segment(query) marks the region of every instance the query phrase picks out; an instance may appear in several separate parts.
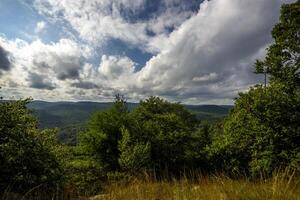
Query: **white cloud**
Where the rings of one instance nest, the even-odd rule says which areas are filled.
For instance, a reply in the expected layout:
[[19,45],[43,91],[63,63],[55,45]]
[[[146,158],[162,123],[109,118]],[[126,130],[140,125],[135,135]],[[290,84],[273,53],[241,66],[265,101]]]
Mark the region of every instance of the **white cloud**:
[[64,18],[79,34],[81,38],[97,46],[101,45],[108,38],[116,38],[136,44],[146,42],[147,38],[145,31],[145,24],[141,23],[128,23],[120,17],[119,8],[121,6],[125,6],[125,8],[133,10],[133,11],[143,5],[143,1],[131,1],[125,0],[121,1],[99,0],[88,0],[90,1],[82,0],[77,1],[69,0],[53,0],[45,1],[37,0],[35,3],[36,8],[41,12],[49,15],[55,18],[62,13]]
[[35,28],[34,32],[38,34],[38,33],[42,32],[45,28],[46,27],[46,23],[43,21],[41,21],[36,24],[36,28]]
[[38,40],[29,43],[23,40],[18,39],[14,40],[8,40],[5,38],[0,37],[0,45],[12,53],[14,66],[10,71],[6,73],[1,81],[2,85],[6,85],[8,88],[12,81],[19,85],[33,88],[51,90],[58,88],[65,88],[65,83],[69,80],[79,78],[79,72],[82,67],[82,62],[81,60],[84,55],[88,55],[88,52],[84,52],[85,49],[73,41],[68,39],[62,39],[55,43],[46,44]]
[[257,79],[254,74],[252,74],[255,57],[259,51],[271,42],[271,37],[270,32],[279,15],[280,1],[269,0],[259,1],[261,0],[246,1],[234,0],[230,1],[224,0],[216,0],[212,1],[206,1],[202,4],[198,14],[192,17],[186,21],[168,37],[168,42],[163,51],[148,61],[146,65],[138,74],[138,83],[139,89],[150,88],[157,94],[175,96],[183,99],[194,96],[204,100],[221,99],[228,102],[236,95],[238,91],[244,90],[251,84],[256,83]]
[[123,57],[109,56],[103,55],[101,59],[101,63],[99,68],[99,72],[103,75],[109,79],[116,79],[122,76],[127,76],[133,74],[135,67],[135,63],[127,57]]
[[[157,52],[161,50],[161,46],[154,42],[163,40],[169,33],[169,28],[177,27],[185,20],[190,17],[193,13],[190,11],[181,10],[180,7],[174,7],[174,2],[165,3],[166,7],[165,11],[157,16],[155,15],[148,20],[137,21],[131,22],[122,16],[121,12],[135,13],[144,8],[147,0],[80,0],[76,1],[70,0],[35,0],[35,8],[41,13],[46,15],[52,19],[60,20],[64,19],[75,30],[79,33],[80,38],[86,41],[91,45],[98,47],[105,43],[108,39],[112,38],[121,40],[137,46],[142,49],[151,52]],[[154,37],[148,35],[148,30],[158,35]]]
[[[38,88],[40,92],[34,95],[50,98],[88,100],[94,100],[112,98],[114,93],[120,92],[135,100],[151,95],[158,95],[187,103],[231,103],[237,92],[245,90],[251,85],[258,82],[260,77],[252,73],[255,59],[264,56],[266,47],[272,40],[270,32],[273,26],[278,21],[280,5],[291,0],[253,0],[249,1],[235,0],[222,0],[204,1],[196,14],[174,6],[181,2],[177,0],[165,1],[166,11],[148,20],[137,20],[133,22],[124,18],[121,11],[134,13],[145,7],[145,0],[132,1],[126,0],[117,1],[103,0],[46,0],[36,0],[35,6],[41,14],[46,15],[53,20],[62,20],[70,24],[73,29],[78,32],[81,39],[88,42],[89,46],[64,38],[55,43],[45,44],[38,40],[31,43],[20,40],[9,41],[0,37],[0,45],[6,50],[13,53],[15,67],[6,74],[0,83],[5,82],[8,88],[14,82],[24,87],[28,86]],[[155,52],[157,54],[151,58],[140,71],[135,71],[136,63],[126,56],[122,55],[101,55],[99,64],[87,63],[85,58],[91,56],[92,48],[101,46],[109,37],[122,40],[145,51]],[[151,31],[155,34],[151,37],[146,31]]]

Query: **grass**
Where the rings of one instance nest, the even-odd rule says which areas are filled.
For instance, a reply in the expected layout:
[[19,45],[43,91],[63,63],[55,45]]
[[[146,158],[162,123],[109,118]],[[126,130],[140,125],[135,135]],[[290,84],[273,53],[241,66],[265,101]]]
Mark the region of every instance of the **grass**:
[[262,178],[254,180],[250,180],[246,178],[234,179],[229,178],[223,175],[213,176],[199,176],[193,180],[185,178],[178,180],[156,180],[147,176],[143,179],[139,179],[135,178],[130,181],[111,181],[106,184],[102,194],[91,197],[78,197],[75,190],[70,188],[58,194],[50,194],[42,190],[38,187],[29,191],[22,197],[16,198],[16,194],[11,194],[2,196],[5,200],[16,199],[53,199],[72,200],[70,199],[91,200],[300,200],[300,180],[299,175],[295,175],[297,171],[288,170],[275,173],[272,178]]
[[196,180],[191,181],[187,179],[170,181],[140,180],[136,179],[128,183],[120,183],[118,182],[109,184],[105,189],[103,195],[96,196],[92,199],[107,200],[300,200],[300,187],[299,183],[300,179],[296,178],[293,173],[287,172],[277,174],[270,179],[263,179],[252,181],[245,179],[234,180],[224,176],[204,177],[199,176]]

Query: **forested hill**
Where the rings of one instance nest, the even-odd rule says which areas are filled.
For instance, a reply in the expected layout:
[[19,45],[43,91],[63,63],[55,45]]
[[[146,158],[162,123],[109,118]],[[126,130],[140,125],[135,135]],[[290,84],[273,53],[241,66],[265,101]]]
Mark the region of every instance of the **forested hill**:
[[[112,102],[103,103],[95,102],[54,102],[36,101],[32,101],[28,106],[34,113],[37,117],[39,121],[41,128],[50,128],[55,127],[62,128],[77,125],[81,125],[85,123],[93,112],[98,111],[104,110],[108,108],[112,105]],[[232,106],[228,105],[184,105],[190,110],[197,115],[199,119],[204,120],[215,120],[223,117],[227,115]],[[128,103],[129,110],[134,108],[139,104],[135,103]]]

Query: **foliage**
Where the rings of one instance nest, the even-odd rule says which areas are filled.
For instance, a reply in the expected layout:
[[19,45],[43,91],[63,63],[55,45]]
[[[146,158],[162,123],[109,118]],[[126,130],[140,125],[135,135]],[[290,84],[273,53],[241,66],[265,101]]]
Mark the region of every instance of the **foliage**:
[[[59,128],[59,141],[64,144],[74,146],[79,144],[79,133],[83,131],[88,120],[95,111],[104,111],[110,108],[113,104],[113,102],[49,102],[37,101],[35,100],[26,105],[32,111],[34,116],[39,120],[39,129],[50,128]],[[228,115],[229,111],[233,106],[215,105],[184,105],[186,108],[196,115],[198,119],[208,121],[215,121],[223,118]],[[137,107],[138,103],[127,102],[126,105],[129,111],[131,111]]]
[[278,24],[273,28],[272,35],[275,42],[268,49],[266,58],[262,61],[257,61],[256,66],[256,72],[261,74],[264,70],[270,75],[271,81],[278,81],[286,84],[292,90],[300,86],[300,69],[299,71],[300,64],[300,36],[299,32],[300,28],[300,1],[297,0],[297,2],[290,4],[283,5],[281,11],[280,20]]
[[171,103],[157,97],[150,97],[150,98],[140,102],[139,106],[130,114],[131,121],[133,126],[129,128],[132,140],[138,143],[149,143],[151,148],[151,163],[150,167],[157,173],[164,171],[167,171],[171,173],[177,173],[183,170],[189,162],[187,155],[192,137],[192,133],[198,128],[198,122],[195,115],[192,114],[181,105],[178,103]]
[[[253,177],[263,174],[270,178],[276,169],[288,167],[299,168],[300,164],[300,79],[299,75],[300,37],[300,1],[282,6],[280,21],[272,31],[274,42],[268,49],[266,59],[256,62],[256,73],[268,73],[270,80],[266,87],[259,85],[252,87],[244,93],[240,93],[230,114],[223,122],[200,122],[196,116],[179,103],[172,103],[158,97],[151,97],[142,101],[130,109],[123,96],[117,95],[114,104],[104,111],[94,113],[88,122],[85,129],[72,126],[70,130],[81,130],[79,145],[71,147],[62,146],[57,140],[57,130],[47,129],[39,132],[37,121],[26,107],[30,100],[0,102],[0,192],[7,190],[14,192],[24,192],[37,187],[46,185],[52,187],[62,182],[64,177],[64,184],[69,187],[75,187],[78,195],[92,195],[101,191],[104,182],[116,183],[110,179],[134,177],[143,172],[158,179],[162,182],[151,182],[147,185],[142,182],[141,191],[153,187],[152,193],[140,192],[132,193],[123,187],[119,193],[109,189],[111,196],[120,197],[137,198],[136,194],[146,198],[150,194],[155,198],[189,198],[193,199],[203,193],[194,182],[184,185],[189,181],[170,184],[163,181],[185,176],[196,177],[188,174],[196,172],[209,173],[213,171],[225,173],[232,175],[253,175]],[[256,186],[249,182],[234,181],[222,176],[217,180],[205,179],[199,185],[207,187],[207,198],[240,199],[244,197],[245,191],[257,190]],[[294,189],[278,190],[285,184],[290,185],[294,179],[283,177],[283,182],[277,185],[277,179],[266,185],[267,179],[257,185],[265,188],[264,192],[254,193],[248,199],[256,199],[261,195],[266,199],[296,198],[289,192]],[[226,114],[229,107],[208,106],[221,116]],[[194,112],[209,115],[208,110],[202,111],[194,106],[189,106]],[[67,129],[61,137],[68,139],[69,135]],[[64,110],[59,107],[59,112],[69,116]],[[132,185],[135,189],[139,190],[140,185]],[[77,144],[77,140],[71,141],[73,145]],[[223,188],[224,182],[230,186]],[[216,185],[222,189],[215,191]],[[161,191],[160,187],[169,188]],[[183,190],[187,196],[181,195]],[[240,187],[241,182],[246,187]],[[281,191],[278,195],[276,190]],[[50,116],[56,119],[55,115]]]
[[203,142],[199,135],[193,133],[198,129],[199,123],[195,116],[178,103],[171,103],[157,97],[150,97],[150,98],[140,102],[139,106],[131,112],[127,110],[125,101],[117,98],[115,103],[112,108],[104,112],[95,114],[88,123],[87,132],[82,133],[81,143],[83,147],[89,151],[91,155],[98,159],[106,171],[110,171],[121,170],[129,173],[147,170],[154,170],[157,174],[163,171],[167,171],[171,173],[177,173],[195,164],[192,155],[194,151],[199,149],[195,143],[191,145],[196,138]]
[[102,188],[103,180],[104,182],[103,176],[104,178],[103,170],[100,164],[94,159],[87,154],[84,150],[79,147],[65,147],[64,173],[66,178],[65,186],[73,189],[73,193],[77,195],[74,196],[88,196],[96,194],[100,192]]
[[219,160],[223,161],[222,165],[227,170],[243,172],[250,171],[255,174],[263,171],[269,173],[280,166],[295,165],[299,165],[300,142],[300,128],[298,123],[300,120],[300,94],[298,91],[294,96],[284,91],[285,86],[280,84],[273,84],[266,88],[259,86],[251,88],[249,92],[241,94],[235,103],[235,107],[226,121],[224,125],[224,134],[218,138],[212,148],[220,148],[216,153],[220,156]]
[[300,46],[299,42],[300,18],[300,2],[282,6],[280,21],[273,29],[272,33],[275,43],[269,47],[265,60],[256,62],[256,73],[267,72],[270,77],[269,85],[265,88],[260,85],[253,87],[247,92],[241,93],[235,102],[235,106],[227,120],[225,120],[223,133],[215,139],[210,149],[210,155],[216,166],[230,173],[250,173],[257,176],[261,173],[271,174],[273,170],[279,167],[294,166],[299,168],[300,144],[300,111],[299,64]]
[[145,143],[139,143],[133,142],[127,129],[124,128],[120,131],[122,132],[122,136],[121,140],[119,140],[118,148],[120,151],[119,163],[122,170],[130,172],[131,174],[135,174],[140,171],[139,170],[147,168],[150,162],[150,152],[151,148],[149,142]]
[[81,134],[80,142],[83,147],[88,152],[98,160],[106,171],[111,171],[119,169],[118,159],[119,157],[118,142],[121,137],[121,129],[126,123],[126,117],[128,113],[125,100],[118,95],[115,102],[111,108],[103,112],[98,112],[94,113],[87,125],[86,131]]
[[39,185],[44,185],[53,186],[60,182],[62,175],[59,161],[55,153],[53,148],[55,131],[47,131],[39,132],[37,128],[37,122],[25,105],[30,101],[30,99],[17,101],[5,102],[0,102],[0,177],[0,188],[2,193],[5,190],[23,192]]

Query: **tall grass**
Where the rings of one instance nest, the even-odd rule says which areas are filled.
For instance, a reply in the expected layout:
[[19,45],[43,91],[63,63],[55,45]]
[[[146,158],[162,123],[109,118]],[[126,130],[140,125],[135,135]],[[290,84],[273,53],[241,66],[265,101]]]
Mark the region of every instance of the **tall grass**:
[[299,178],[295,176],[295,171],[286,170],[284,171],[275,173],[272,178],[261,178],[255,181],[245,178],[235,179],[231,179],[223,175],[206,177],[204,176],[199,176],[193,180],[185,179],[169,181],[148,179],[149,180],[140,180],[136,179],[128,183],[120,183],[118,182],[109,184],[105,189],[104,194],[93,199],[110,200],[172,200],[300,200],[300,191]]
[[103,193],[92,197],[85,197],[79,196],[75,188],[67,187],[63,191],[59,189],[55,192],[50,193],[45,189],[39,186],[20,196],[12,193],[7,193],[2,196],[2,199],[8,200],[13,199],[34,199],[38,200],[49,199],[58,199],[65,200],[78,199],[83,200],[87,199],[100,200],[300,200],[300,180],[299,171],[287,169],[283,171],[276,171],[271,178],[266,178],[262,177],[257,179],[251,180],[245,176],[237,179],[232,179],[224,175],[208,176],[199,175],[192,179],[191,178],[173,179],[174,180],[160,178],[159,180],[154,177],[146,175],[142,178],[132,178],[131,180],[123,181],[120,180],[116,181],[110,180],[104,188]]

